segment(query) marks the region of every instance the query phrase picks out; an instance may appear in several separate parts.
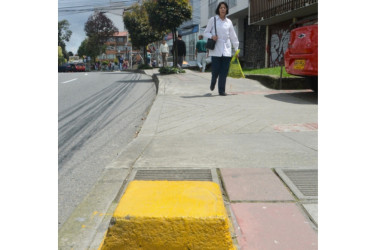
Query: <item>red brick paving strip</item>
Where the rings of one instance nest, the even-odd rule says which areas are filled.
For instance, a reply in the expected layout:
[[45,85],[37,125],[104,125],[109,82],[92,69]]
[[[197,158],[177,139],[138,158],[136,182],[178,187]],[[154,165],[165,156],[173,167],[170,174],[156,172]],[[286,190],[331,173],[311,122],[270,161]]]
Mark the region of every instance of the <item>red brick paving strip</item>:
[[236,203],[231,205],[234,214],[240,228],[235,228],[241,250],[318,250],[318,238],[317,233],[312,227],[308,219],[302,214],[301,209],[295,203]]
[[290,192],[271,169],[263,168],[227,168],[221,169],[221,173],[226,190],[231,201],[294,201],[294,198]]

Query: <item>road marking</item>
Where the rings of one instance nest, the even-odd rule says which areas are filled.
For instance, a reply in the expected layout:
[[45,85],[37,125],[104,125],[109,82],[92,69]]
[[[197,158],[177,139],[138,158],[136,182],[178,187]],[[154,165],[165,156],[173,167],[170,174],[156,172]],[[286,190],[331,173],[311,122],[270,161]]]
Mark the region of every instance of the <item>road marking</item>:
[[63,82],[62,83],[62,84],[74,81],[78,79],[79,78],[77,78]]

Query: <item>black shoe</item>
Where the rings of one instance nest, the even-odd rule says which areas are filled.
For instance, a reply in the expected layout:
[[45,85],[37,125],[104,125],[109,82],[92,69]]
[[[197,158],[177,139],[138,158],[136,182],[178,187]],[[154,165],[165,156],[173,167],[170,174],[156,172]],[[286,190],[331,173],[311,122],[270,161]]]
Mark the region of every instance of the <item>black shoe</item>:
[[213,91],[215,87],[215,86],[210,85],[210,90]]
[[223,96],[227,96],[227,95],[224,91],[223,93],[219,93],[219,95]]

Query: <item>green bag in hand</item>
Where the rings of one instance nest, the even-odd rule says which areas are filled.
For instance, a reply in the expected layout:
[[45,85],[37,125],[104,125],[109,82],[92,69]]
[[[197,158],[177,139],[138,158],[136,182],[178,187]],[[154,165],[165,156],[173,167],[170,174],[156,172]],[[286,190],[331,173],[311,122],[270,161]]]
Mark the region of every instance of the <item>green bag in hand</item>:
[[228,76],[234,78],[245,78],[244,74],[243,73],[242,69],[240,65],[239,59],[237,57],[240,51],[240,49],[238,49],[233,57],[232,57],[229,68]]

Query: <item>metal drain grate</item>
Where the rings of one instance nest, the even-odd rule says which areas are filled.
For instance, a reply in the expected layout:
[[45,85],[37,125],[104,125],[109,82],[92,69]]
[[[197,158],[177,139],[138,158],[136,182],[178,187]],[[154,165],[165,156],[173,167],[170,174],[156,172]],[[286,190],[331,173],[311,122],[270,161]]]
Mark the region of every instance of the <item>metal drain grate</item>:
[[152,170],[137,170],[134,180],[163,180],[176,181],[180,180],[201,181],[213,181],[212,174],[210,169],[156,169]]
[[305,196],[318,196],[318,170],[314,169],[305,169],[295,170],[283,169],[284,174],[288,177],[301,193]]

